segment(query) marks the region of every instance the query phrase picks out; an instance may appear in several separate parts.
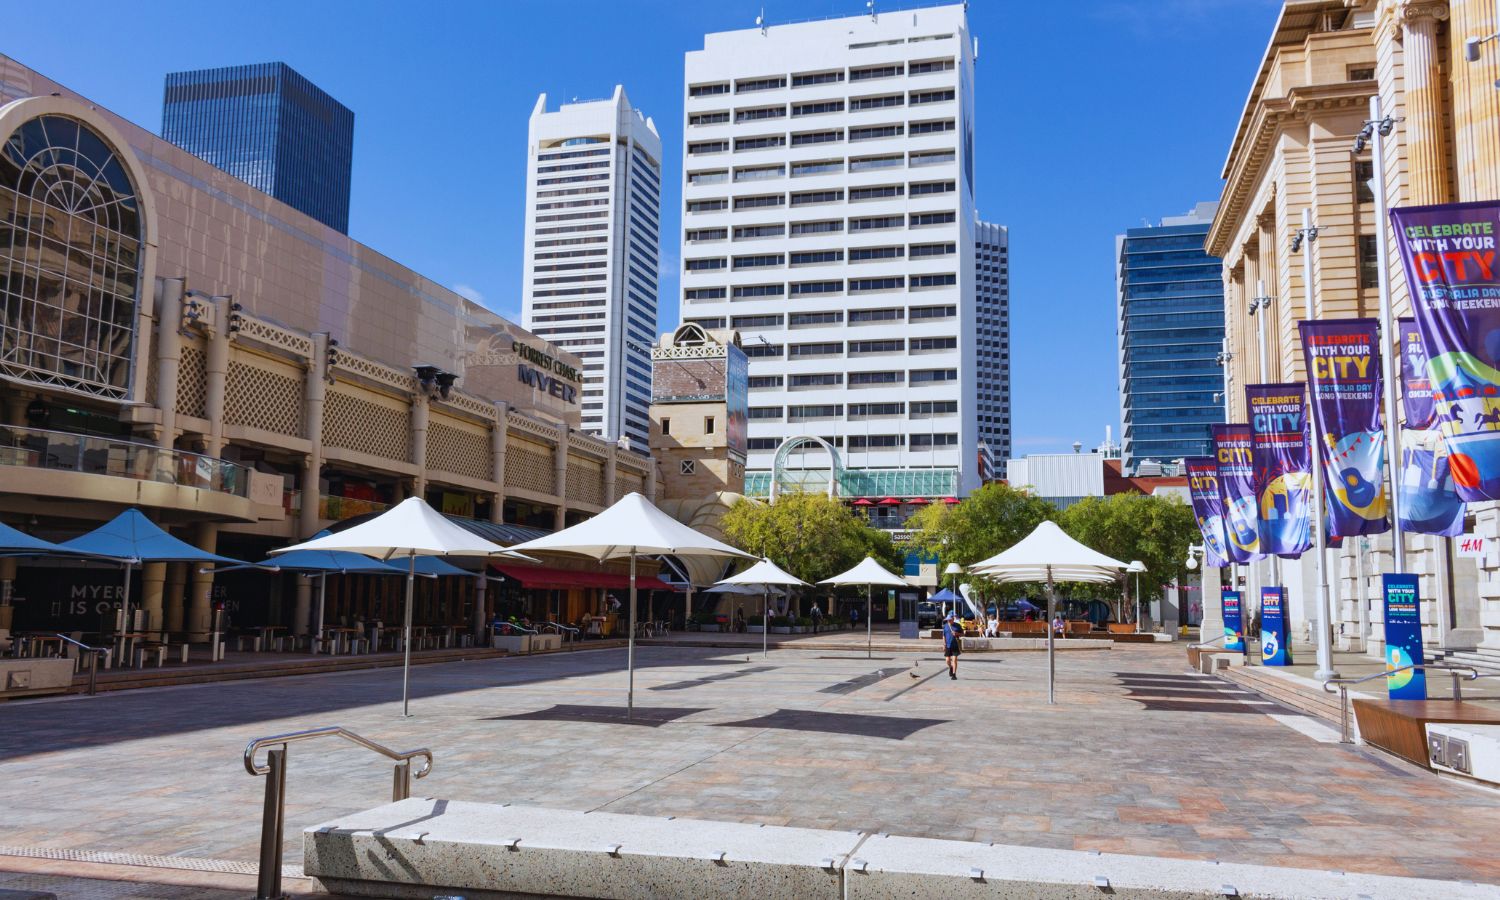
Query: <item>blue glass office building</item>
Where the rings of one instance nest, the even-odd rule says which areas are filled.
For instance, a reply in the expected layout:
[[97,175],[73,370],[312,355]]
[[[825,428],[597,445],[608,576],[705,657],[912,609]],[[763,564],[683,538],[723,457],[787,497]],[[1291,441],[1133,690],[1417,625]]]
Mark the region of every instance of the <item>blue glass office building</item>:
[[173,73],[166,75],[162,137],[241,180],[341,232],[348,232],[354,113],[288,66],[280,62]]
[[1162,219],[1158,227],[1132,228],[1117,237],[1117,320],[1123,441],[1122,456],[1125,472],[1132,473],[1145,461],[1171,463],[1181,458],[1210,454],[1211,424],[1223,422],[1223,372],[1217,361],[1224,338],[1222,261],[1205,253],[1204,244],[1217,204],[1203,202],[1187,215]]

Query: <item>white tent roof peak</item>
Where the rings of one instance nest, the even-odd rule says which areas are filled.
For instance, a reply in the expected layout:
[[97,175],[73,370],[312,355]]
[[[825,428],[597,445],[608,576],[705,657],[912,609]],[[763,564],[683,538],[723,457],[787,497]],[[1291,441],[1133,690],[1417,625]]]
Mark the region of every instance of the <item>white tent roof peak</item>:
[[507,556],[525,558],[474,534],[450,521],[419,497],[411,497],[392,507],[377,517],[339,532],[273,551],[277,554],[301,550],[349,551],[383,559],[413,556]]
[[512,550],[570,552],[601,560],[641,555],[673,554],[687,556],[699,555],[748,558],[752,555],[702,534],[678,521],[659,509],[640,493],[633,492],[626,495],[604,511],[577,525],[513,546]]
[[1042,521],[1031,534],[1003,552],[969,567],[969,572],[1001,581],[1016,582],[1076,581],[1101,583],[1113,581],[1127,565],[1090,548],[1067,535],[1055,522]]
[[783,570],[768,559],[764,558],[761,561],[741,572],[717,582],[718,586],[731,585],[754,586],[782,585],[806,587],[810,585]]
[[862,562],[845,572],[819,582],[820,584],[904,587],[910,586],[905,580],[889,572],[872,558],[867,556]]

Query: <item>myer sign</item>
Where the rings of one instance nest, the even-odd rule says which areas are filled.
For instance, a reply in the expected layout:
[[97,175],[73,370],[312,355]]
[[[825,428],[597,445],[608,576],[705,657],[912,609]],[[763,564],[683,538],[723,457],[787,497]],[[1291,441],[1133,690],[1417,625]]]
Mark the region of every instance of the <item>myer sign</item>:
[[552,356],[515,340],[511,348],[523,362],[517,365],[518,380],[532,388],[541,390],[568,403],[577,403],[577,387],[564,383],[563,379],[577,383],[581,381],[578,370],[564,363]]

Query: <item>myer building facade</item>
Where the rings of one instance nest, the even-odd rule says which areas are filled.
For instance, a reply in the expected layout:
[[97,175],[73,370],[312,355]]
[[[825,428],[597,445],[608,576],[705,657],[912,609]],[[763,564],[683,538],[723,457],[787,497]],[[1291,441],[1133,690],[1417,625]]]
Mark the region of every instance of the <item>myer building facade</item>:
[[[703,49],[686,54],[681,320],[710,330],[735,329],[750,362],[747,494],[768,496],[778,457],[786,469],[829,470],[831,454],[841,496],[943,497],[978,486],[978,362],[975,269],[973,50],[962,5],[708,34]],[[816,441],[823,450],[802,460],[777,453],[790,438]],[[788,481],[810,487],[807,478],[792,472]]]
[[[1411,315],[1408,294],[1395,245],[1376,220],[1370,183],[1375,171],[1369,147],[1356,152],[1355,139],[1368,117],[1370,97],[1379,94],[1384,112],[1398,118],[1385,147],[1386,192],[1390,207],[1500,198],[1500,57],[1491,43],[1475,63],[1465,60],[1465,42],[1497,31],[1495,4],[1489,0],[1300,0],[1285,3],[1254,79],[1222,173],[1227,183],[1206,243],[1208,252],[1223,259],[1224,311],[1231,421],[1245,421],[1244,385],[1306,380],[1296,322],[1302,319],[1379,316],[1377,243],[1385,234],[1394,315]],[[1500,556],[1461,557],[1450,538],[1408,534],[1406,570],[1419,574],[1427,642],[1452,649],[1500,649]],[[1394,571],[1390,533],[1373,538],[1347,540],[1331,554],[1335,641],[1347,648],[1379,653],[1383,647],[1379,573]],[[1314,555],[1282,565],[1289,596],[1293,637],[1306,639],[1316,618]],[[1320,231],[1312,246],[1313,306],[1306,308],[1301,254],[1290,249],[1306,208]],[[1500,532],[1496,503],[1469,504],[1466,530],[1494,539]],[[1249,587],[1270,583],[1269,562],[1241,568]],[[1206,618],[1218,610],[1211,590],[1207,592]],[[1259,344],[1263,327],[1266,345],[1263,368]],[[1211,570],[1204,584],[1218,584]]]
[[[0,514],[8,523],[54,541],[76,536],[133,505],[185,540],[233,557],[251,560],[339,521],[417,494],[447,512],[501,527],[557,528],[593,514],[626,491],[654,491],[649,461],[579,432],[580,360],[5,57],[0,58],[0,414]],[[0,560],[0,627],[92,630],[118,589],[119,569],[92,569]],[[134,594],[147,614],[147,629],[201,637],[208,626],[211,597],[223,598],[232,577],[202,574],[195,566],[145,565]],[[308,592],[287,582],[267,599],[263,582],[240,610],[243,621],[307,628]],[[424,586],[419,616],[465,622],[483,615],[482,592],[472,578]],[[369,599],[352,598],[344,613],[372,617]]]

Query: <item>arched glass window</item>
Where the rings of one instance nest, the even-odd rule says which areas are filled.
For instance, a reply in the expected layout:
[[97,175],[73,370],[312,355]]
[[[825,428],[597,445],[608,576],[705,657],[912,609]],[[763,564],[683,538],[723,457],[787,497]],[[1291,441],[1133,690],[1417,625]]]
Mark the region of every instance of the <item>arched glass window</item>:
[[115,399],[128,399],[140,281],[142,225],[136,189],[121,161],[102,138],[79,120],[48,114],[25,122],[0,147],[0,370],[13,377]]

